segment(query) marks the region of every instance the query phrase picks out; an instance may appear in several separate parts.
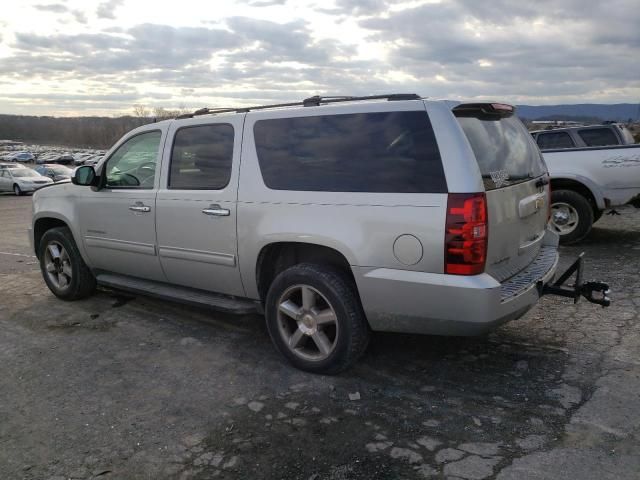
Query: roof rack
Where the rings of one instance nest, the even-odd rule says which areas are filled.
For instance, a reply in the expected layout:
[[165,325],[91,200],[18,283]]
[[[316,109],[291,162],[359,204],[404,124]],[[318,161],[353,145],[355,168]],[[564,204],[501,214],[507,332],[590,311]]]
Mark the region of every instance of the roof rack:
[[211,114],[229,113],[233,112],[238,113],[246,113],[250,111],[297,106],[302,106],[307,107],[340,102],[385,99],[389,101],[412,100],[417,100],[421,98],[418,94],[389,94],[365,96],[321,96],[317,95],[305,99],[301,102],[285,103],[279,104],[263,105],[248,107],[226,108],[202,108],[192,113],[183,114],[176,117],[176,119],[184,119],[202,115]]

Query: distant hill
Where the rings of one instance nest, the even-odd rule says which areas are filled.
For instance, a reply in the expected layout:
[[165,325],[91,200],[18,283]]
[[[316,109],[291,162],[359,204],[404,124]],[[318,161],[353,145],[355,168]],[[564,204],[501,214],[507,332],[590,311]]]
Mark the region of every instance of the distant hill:
[[517,105],[517,113],[519,117],[531,120],[574,120],[577,118],[588,118],[601,121],[608,120],[625,122],[630,118],[635,121],[640,121],[640,104],[581,104],[559,105],[543,105],[539,106]]

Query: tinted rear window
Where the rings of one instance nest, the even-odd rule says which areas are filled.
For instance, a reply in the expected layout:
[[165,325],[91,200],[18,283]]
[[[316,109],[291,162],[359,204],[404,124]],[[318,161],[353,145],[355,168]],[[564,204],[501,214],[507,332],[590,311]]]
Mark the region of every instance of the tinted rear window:
[[618,139],[612,130],[607,128],[601,128],[595,129],[580,130],[578,133],[587,146],[599,146],[618,145],[619,143]]
[[543,133],[539,134],[537,139],[537,143],[540,149],[551,149],[574,148],[575,145],[570,135],[566,132],[551,132],[549,133]]
[[480,118],[473,116],[462,116],[457,119],[465,133],[474,153],[483,178],[486,191],[522,182],[540,176],[547,171],[541,154],[531,136],[518,118],[514,116],[498,118]]
[[441,193],[447,192],[440,155],[427,113],[423,111],[409,111],[317,116],[263,120],[257,121],[254,127],[257,154],[265,185],[269,188],[279,190],[353,192]]

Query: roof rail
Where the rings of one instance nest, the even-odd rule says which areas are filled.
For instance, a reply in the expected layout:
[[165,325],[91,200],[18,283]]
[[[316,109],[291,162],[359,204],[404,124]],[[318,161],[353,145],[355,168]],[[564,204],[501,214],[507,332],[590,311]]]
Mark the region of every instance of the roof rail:
[[307,107],[340,102],[353,101],[360,101],[381,99],[385,99],[389,101],[412,100],[417,100],[421,98],[418,94],[389,94],[365,96],[321,96],[317,95],[305,99],[301,102],[297,102],[277,104],[263,105],[248,107],[224,108],[202,108],[192,113],[182,114],[176,117],[176,119],[184,119],[202,115],[211,114],[228,113],[232,112],[239,113],[246,113],[250,111],[297,106],[302,106]]

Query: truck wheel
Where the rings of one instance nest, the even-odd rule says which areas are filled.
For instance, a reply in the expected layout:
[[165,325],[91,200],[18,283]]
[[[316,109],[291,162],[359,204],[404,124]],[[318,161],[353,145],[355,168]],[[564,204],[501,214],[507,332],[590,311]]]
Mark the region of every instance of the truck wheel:
[[267,327],[272,340],[277,349],[297,368],[314,373],[335,374],[347,368],[357,360],[365,350],[369,339],[369,328],[357,294],[355,286],[350,278],[339,270],[315,264],[298,264],[280,273],[271,284],[267,295],[265,309]]
[[558,190],[552,192],[551,219],[550,224],[554,231],[559,234],[561,243],[565,245],[575,243],[581,240],[590,232],[594,219],[594,215],[593,210],[588,200],[580,194],[571,190]]
[[90,295],[95,291],[96,283],[94,276],[81,257],[71,232],[67,227],[57,227],[46,231],[42,237],[39,247],[39,257],[42,274],[45,282],[54,295],[64,300],[76,300],[84,298]]

